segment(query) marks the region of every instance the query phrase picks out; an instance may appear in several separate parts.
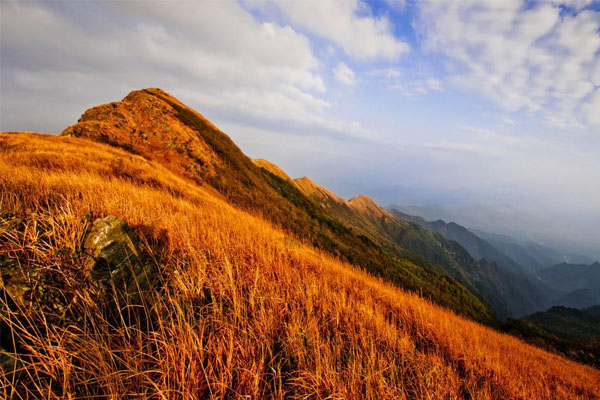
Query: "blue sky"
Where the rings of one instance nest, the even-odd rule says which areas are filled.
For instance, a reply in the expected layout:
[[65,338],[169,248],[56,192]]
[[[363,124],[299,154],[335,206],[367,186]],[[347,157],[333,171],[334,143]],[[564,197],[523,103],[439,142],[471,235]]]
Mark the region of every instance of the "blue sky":
[[[600,237],[600,2],[585,0],[422,0],[295,0],[101,1],[1,1],[1,83],[0,129],[58,132],[75,121],[87,107],[120,99],[133,89],[152,86],[164,88],[215,122],[250,156],[271,159],[293,176],[307,175],[347,198],[364,192],[382,203],[467,205],[472,204],[509,205],[555,221],[553,231],[571,230],[576,238]],[[600,238],[588,246],[600,247]]]

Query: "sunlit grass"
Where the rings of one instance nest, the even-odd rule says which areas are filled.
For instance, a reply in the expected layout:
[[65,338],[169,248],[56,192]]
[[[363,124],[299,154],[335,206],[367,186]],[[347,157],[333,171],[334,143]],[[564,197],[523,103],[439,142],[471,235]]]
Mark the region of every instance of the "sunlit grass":
[[[456,398],[491,399],[600,398],[600,372],[541,350],[463,318],[319,252],[260,219],[232,207],[211,192],[174,175],[161,166],[115,148],[81,139],[25,134],[0,135],[0,206],[3,218],[0,230],[0,255],[37,268],[44,268],[68,299],[67,319],[56,323],[28,306],[10,307],[2,298],[2,320],[12,328],[14,340],[22,343],[23,351],[17,355],[20,375],[4,369],[0,378],[0,398],[13,398],[228,398],[451,399]],[[83,265],[80,249],[91,219],[107,215],[119,216],[134,228],[144,252],[164,273],[165,285],[156,288],[153,300],[139,304],[118,304],[111,317],[78,276]],[[19,216],[22,227],[11,229],[9,218]]]

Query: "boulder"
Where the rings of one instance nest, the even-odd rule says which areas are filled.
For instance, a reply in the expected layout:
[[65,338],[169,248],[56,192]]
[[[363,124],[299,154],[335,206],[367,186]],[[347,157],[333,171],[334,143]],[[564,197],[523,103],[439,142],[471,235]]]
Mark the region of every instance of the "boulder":
[[153,268],[142,259],[132,230],[124,221],[114,216],[109,216],[95,220],[84,241],[84,249],[87,254],[87,258],[85,262],[85,273],[92,283],[106,296],[111,296],[114,290],[116,294],[136,295],[140,292],[145,292],[152,288],[157,277]]

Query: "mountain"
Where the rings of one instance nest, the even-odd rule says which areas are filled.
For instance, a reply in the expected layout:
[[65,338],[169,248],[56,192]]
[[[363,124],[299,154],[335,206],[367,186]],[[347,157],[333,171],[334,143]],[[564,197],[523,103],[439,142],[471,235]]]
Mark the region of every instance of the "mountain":
[[531,271],[535,272],[542,269],[562,262],[589,263],[594,262],[590,258],[577,254],[567,254],[541,244],[525,240],[518,240],[506,235],[492,234],[474,229],[471,229],[474,233],[483,238],[521,264],[528,267]]
[[[508,205],[489,205],[473,204],[469,205],[442,206],[438,205],[408,206],[392,206],[404,213],[422,217],[429,221],[442,220],[455,222],[472,230],[482,238],[488,240],[481,232],[491,232],[507,236],[515,241],[529,244],[537,244],[546,249],[540,249],[544,254],[549,247],[555,253],[550,260],[546,260],[542,265],[547,266],[562,262],[589,263],[600,256],[599,248],[597,225],[590,226],[589,221],[594,216],[587,216],[585,223],[578,222],[582,217],[567,216],[571,211],[565,209],[565,215],[556,212],[544,214],[540,212],[528,212],[516,207]],[[491,242],[496,247],[524,266],[526,265],[498,246]]]
[[588,289],[576,289],[556,299],[552,303],[555,305],[568,307],[577,309],[581,309],[600,304],[600,299],[598,296],[598,292],[593,292]]
[[408,206],[392,205],[391,207],[410,215],[419,216],[429,221],[441,220],[448,221],[453,221],[463,226],[470,228],[491,232],[497,232],[517,238],[521,240],[527,240],[534,232],[538,227],[548,225],[548,221],[539,216],[528,213],[514,207],[506,205],[491,206],[474,204],[475,205],[457,205],[453,206],[431,205],[423,205],[419,206],[413,205]]
[[561,306],[554,306],[546,311],[538,312],[518,320],[509,320],[505,325],[505,329],[509,332],[524,338],[529,342],[558,352],[573,359],[593,365],[600,369],[600,305],[583,309],[578,309]]
[[545,298],[538,288],[522,276],[522,268],[513,262],[514,267],[518,274],[503,270],[497,263],[484,260],[476,261],[455,241],[447,240],[440,234],[392,214],[378,205],[367,196],[361,195],[346,201],[325,188],[313,182],[307,176],[293,180],[306,195],[319,204],[345,226],[379,244],[409,258],[406,252],[417,254],[438,266],[440,270],[461,282],[475,293],[492,308],[499,318],[504,319],[509,316],[522,316],[546,307]]
[[557,251],[532,242],[518,241],[511,237],[506,235],[492,234],[474,229],[469,229],[476,235],[483,239],[521,265],[528,269],[528,272],[535,273],[549,265],[562,261],[562,255]]
[[252,162],[259,167],[263,168],[274,175],[278,176],[280,178],[289,182],[292,182],[292,179],[280,168],[276,165],[267,160],[263,159],[252,159]]
[[553,303],[557,305],[562,305],[577,308],[584,308],[593,305],[600,304],[600,262],[595,262],[591,265],[562,263],[543,269],[537,273],[544,284],[564,294],[562,297],[558,297]]
[[472,270],[477,272],[481,292],[494,292],[494,296],[488,295],[486,298],[490,304],[495,304],[495,309],[500,310],[502,306],[492,299],[501,299],[505,305],[502,316],[521,316],[529,314],[535,311],[547,308],[551,299],[558,294],[546,287],[520,265],[490,244],[462,226],[453,222],[447,223],[441,220],[430,222],[422,218],[408,215],[392,207],[390,211],[396,216],[438,233],[443,236],[446,240],[455,242],[464,248],[473,259],[478,260],[480,268]]
[[[359,399],[402,398],[542,398],[553,392],[556,398],[599,398],[599,371],[537,348],[478,323],[467,311],[471,292],[432,263],[417,264],[335,221],[322,206],[305,196],[295,184],[256,165],[207,120],[162,91],[154,89],[130,93],[126,101],[93,108],[62,136],[27,133],[1,133],[0,141],[0,386],[6,398],[336,398]],[[445,285],[462,299],[464,313],[460,315],[429,300],[425,291]],[[424,281],[423,296],[402,289],[399,282],[409,276]],[[436,303],[443,304],[456,296],[449,289]],[[180,145],[179,132],[188,144]],[[405,252],[417,261],[420,255]]]
[[395,208],[391,208],[391,212],[395,215],[406,220],[413,222],[433,231],[438,232],[447,239],[456,241],[464,247],[474,259],[480,259],[485,258],[490,261],[495,262],[510,272],[521,275],[525,274],[524,267],[514,261],[489,243],[459,224],[452,222],[447,223],[441,220],[433,221],[427,221],[421,217],[413,216],[403,213]]
[[493,322],[493,312],[462,284],[432,264],[413,254],[399,254],[377,245],[365,236],[356,235],[300,191],[298,187],[270,163],[254,162],[242,153],[232,140],[201,115],[158,88],[131,92],[120,102],[102,105],[87,110],[76,124],[64,130],[61,136],[87,138],[110,145],[161,163],[172,171],[216,192],[225,200],[246,211],[256,213],[314,246],[346,261],[353,263],[402,287],[421,293],[435,301],[480,321]]

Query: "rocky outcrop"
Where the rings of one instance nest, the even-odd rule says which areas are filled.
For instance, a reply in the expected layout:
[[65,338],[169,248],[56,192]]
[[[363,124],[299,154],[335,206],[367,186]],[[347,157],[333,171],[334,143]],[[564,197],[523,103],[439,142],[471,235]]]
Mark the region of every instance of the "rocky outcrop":
[[138,296],[137,294],[149,291],[156,282],[158,277],[155,269],[141,258],[132,229],[122,220],[114,216],[108,216],[95,221],[85,238],[83,247],[87,255],[85,263],[85,272],[90,282],[98,288],[102,297],[109,298],[115,293]]
[[[141,296],[155,289],[160,282],[160,277],[153,262],[140,252],[137,239],[131,228],[122,220],[114,216],[108,216],[95,221],[85,236],[82,251],[61,260],[59,250],[48,260],[37,260],[34,254],[25,254],[10,250],[8,239],[16,243],[26,227],[20,218],[10,216],[1,219],[5,234],[0,236],[0,244],[4,242],[8,251],[0,255],[0,294],[3,298],[3,305],[16,312],[31,315],[40,313],[53,322],[60,323],[73,300],[73,292],[81,290],[89,290],[98,303],[105,305],[115,300],[115,296],[135,302],[141,300]],[[40,235],[46,234],[39,224]]]

